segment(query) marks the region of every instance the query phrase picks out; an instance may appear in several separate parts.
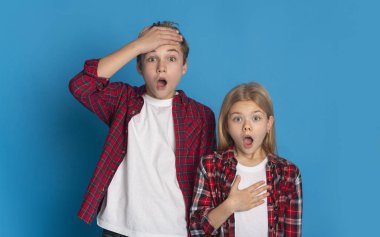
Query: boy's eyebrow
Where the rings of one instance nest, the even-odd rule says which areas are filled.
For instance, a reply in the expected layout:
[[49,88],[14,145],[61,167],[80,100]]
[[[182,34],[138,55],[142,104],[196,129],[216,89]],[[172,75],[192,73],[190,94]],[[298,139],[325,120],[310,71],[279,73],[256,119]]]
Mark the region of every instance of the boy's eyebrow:
[[179,51],[178,50],[173,48],[174,49],[169,49],[167,50],[168,52],[173,51],[179,53]]
[[[179,55],[179,51],[178,50],[173,48],[174,49],[168,49],[167,52],[177,52]],[[152,51],[145,53],[147,54],[151,53],[155,53],[156,51],[157,50],[152,50]]]

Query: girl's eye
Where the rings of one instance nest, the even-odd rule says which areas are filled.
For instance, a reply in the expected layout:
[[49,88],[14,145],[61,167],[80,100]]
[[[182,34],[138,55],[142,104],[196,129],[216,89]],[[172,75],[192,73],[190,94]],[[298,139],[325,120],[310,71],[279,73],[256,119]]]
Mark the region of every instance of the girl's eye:
[[233,117],[232,120],[233,121],[238,123],[242,121],[242,118],[240,117]]
[[169,62],[175,62],[177,60],[176,57],[171,56],[171,57],[168,58]]
[[256,121],[260,121],[262,119],[261,116],[256,115],[256,116],[253,117],[253,120]]

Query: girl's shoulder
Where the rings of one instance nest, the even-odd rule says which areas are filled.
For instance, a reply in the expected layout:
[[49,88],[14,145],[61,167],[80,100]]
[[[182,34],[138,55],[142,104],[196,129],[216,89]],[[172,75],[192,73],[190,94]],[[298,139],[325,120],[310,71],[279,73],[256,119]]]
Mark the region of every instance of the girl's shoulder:
[[289,160],[279,156],[275,154],[268,154],[268,160],[270,167],[272,167],[278,170],[279,170],[298,176],[300,175],[300,170],[297,165],[292,162]]
[[234,154],[233,149],[229,149],[225,150],[219,151],[214,151],[214,152],[202,157],[201,163],[203,167],[204,167],[207,169],[209,168],[222,166],[229,162],[232,158],[233,160]]

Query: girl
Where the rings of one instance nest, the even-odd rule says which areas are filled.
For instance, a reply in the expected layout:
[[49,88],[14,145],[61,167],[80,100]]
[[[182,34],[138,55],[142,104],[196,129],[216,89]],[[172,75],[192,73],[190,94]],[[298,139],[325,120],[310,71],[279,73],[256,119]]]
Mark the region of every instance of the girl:
[[190,229],[192,236],[202,236],[245,237],[252,236],[256,237],[301,236],[302,204],[302,192],[300,171],[295,165],[275,154],[276,148],[274,122],[274,116],[271,99],[267,91],[257,83],[250,83],[237,86],[228,93],[223,102],[218,122],[219,134],[219,151],[202,158],[195,185],[193,203],[190,216]]

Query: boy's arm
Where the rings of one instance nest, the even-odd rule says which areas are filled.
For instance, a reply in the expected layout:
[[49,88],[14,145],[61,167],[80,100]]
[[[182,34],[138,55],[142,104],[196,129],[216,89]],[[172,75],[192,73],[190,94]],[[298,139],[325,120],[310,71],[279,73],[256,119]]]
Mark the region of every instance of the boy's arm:
[[109,78],[113,75],[126,64],[139,54],[148,52],[165,44],[178,44],[182,39],[178,32],[169,28],[159,27],[152,27],[143,31],[138,39],[130,43],[113,53],[99,60],[89,60],[85,62],[84,70],[71,79],[69,86],[71,92],[77,100],[90,110],[97,114],[99,118],[109,125],[120,101],[122,93],[127,92],[126,98],[128,98],[131,92],[131,88],[122,83],[109,83]]
[[178,45],[182,40],[182,36],[179,35],[178,31],[170,28],[164,27],[154,27],[150,28],[145,28],[140,34],[139,38],[126,45],[120,49],[105,57],[100,60],[97,73],[99,77],[110,78],[125,65],[138,55],[147,53],[163,45]]
[[212,154],[216,149],[216,143],[215,124],[215,118],[214,114],[211,109],[209,109],[205,111],[207,112],[206,116],[205,127],[201,130],[203,131],[201,139],[202,147],[201,152],[202,150],[201,156],[209,154]]
[[302,207],[303,203],[302,198],[302,187],[301,174],[297,166],[290,166],[291,169],[294,169],[294,185],[292,185],[289,196],[290,200],[289,205],[285,213],[284,227],[285,231],[285,237],[301,237],[302,217]]
[[91,111],[95,113],[99,118],[107,124],[110,125],[113,115],[117,108],[123,93],[126,95],[124,97],[128,99],[132,89],[130,86],[122,83],[109,83],[107,78],[98,77],[97,72],[98,64],[99,60],[86,60],[83,71],[79,73],[73,78],[70,80],[69,87],[70,91],[76,99]]

